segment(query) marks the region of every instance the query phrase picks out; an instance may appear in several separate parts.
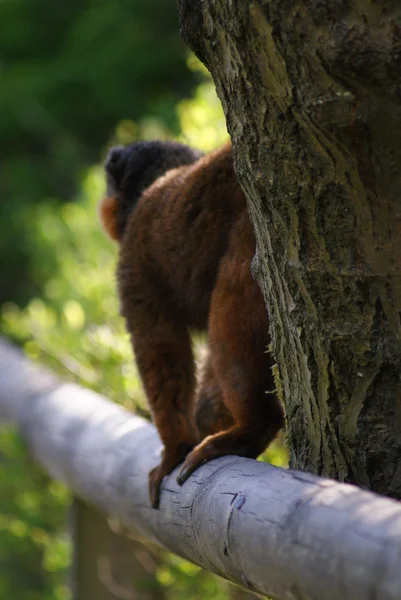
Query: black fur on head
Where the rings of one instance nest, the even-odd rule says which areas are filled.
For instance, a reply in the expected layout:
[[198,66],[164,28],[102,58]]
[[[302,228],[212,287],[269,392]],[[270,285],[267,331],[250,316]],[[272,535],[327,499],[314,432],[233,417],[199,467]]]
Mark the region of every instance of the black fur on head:
[[157,179],[171,169],[184,165],[193,164],[202,156],[201,152],[183,144],[167,141],[141,141],[126,147],[121,146],[112,148],[109,152],[104,165],[107,175],[108,195],[117,197],[119,206],[118,215],[118,227],[120,235],[123,233],[129,216],[143,192]]

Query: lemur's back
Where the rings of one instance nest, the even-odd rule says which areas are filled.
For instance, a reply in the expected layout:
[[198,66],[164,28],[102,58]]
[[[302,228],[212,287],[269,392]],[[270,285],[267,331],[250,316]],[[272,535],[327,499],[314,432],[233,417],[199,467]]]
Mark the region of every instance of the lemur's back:
[[[243,268],[248,271],[256,247],[247,212],[245,197],[234,174],[231,148],[228,144],[222,148],[202,158],[193,165],[180,167],[169,171],[155,182],[144,192],[127,224],[127,230],[121,243],[120,276],[124,277],[125,265],[137,264],[140,271],[134,275],[131,267],[129,276],[131,280],[136,277],[144,280],[180,313],[180,318],[185,319],[190,327],[206,328],[211,294],[215,285],[221,260],[227,251],[236,244],[243,257]],[[236,222],[236,229],[241,228],[241,233],[230,245],[230,236],[234,234],[233,227]]]

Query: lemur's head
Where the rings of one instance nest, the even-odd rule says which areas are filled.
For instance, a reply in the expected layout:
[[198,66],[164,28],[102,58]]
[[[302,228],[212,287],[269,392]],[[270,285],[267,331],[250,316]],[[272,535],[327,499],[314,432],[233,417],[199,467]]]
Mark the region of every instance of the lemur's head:
[[104,228],[112,239],[119,240],[123,233],[129,216],[143,192],[157,179],[169,170],[180,166],[192,164],[202,156],[201,152],[179,143],[175,142],[157,140],[136,142],[126,147],[119,146],[110,149],[104,165],[107,179],[107,193],[100,206],[100,213]]

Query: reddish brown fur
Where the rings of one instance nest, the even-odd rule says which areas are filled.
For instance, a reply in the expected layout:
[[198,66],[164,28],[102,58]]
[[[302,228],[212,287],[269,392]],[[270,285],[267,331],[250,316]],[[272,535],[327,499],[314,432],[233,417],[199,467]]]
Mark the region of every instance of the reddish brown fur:
[[119,210],[118,201],[116,196],[112,196],[108,197],[106,196],[100,204],[99,211],[100,218],[104,228],[108,235],[115,241],[119,241],[120,237],[118,230],[117,222],[118,208]]
[[[118,273],[118,282],[122,308],[145,389],[164,448],[161,464],[150,473],[150,492],[152,504],[157,505],[161,479],[186,458],[177,479],[181,485],[202,462],[227,454],[256,457],[268,446],[283,425],[283,412],[276,394],[266,394],[275,387],[271,371],[273,360],[265,350],[270,342],[266,309],[260,290],[251,275],[250,264],[255,251],[255,240],[248,216],[245,197],[234,173],[231,146],[226,146],[198,160],[195,164],[174,169],[158,179],[143,193],[129,219],[122,239]],[[208,330],[209,355],[196,401],[194,367],[189,328]],[[114,212],[106,210],[104,222],[109,233],[116,230],[107,219]],[[205,420],[208,404],[215,423]],[[193,413],[195,403],[198,407],[197,430]],[[212,433],[202,441],[198,430],[203,434]]]

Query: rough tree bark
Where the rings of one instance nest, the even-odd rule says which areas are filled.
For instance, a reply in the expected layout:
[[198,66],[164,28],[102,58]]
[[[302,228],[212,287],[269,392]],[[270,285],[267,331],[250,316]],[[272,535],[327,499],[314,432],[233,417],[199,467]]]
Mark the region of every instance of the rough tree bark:
[[401,4],[395,0],[179,0],[181,25],[185,39],[212,73],[225,113],[234,148],[237,172],[246,192],[258,245],[252,267],[263,291],[271,321],[272,345],[277,361],[286,409],[291,466],[362,485],[379,492],[401,499],[401,106]]

